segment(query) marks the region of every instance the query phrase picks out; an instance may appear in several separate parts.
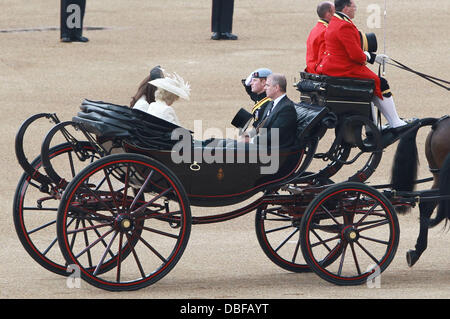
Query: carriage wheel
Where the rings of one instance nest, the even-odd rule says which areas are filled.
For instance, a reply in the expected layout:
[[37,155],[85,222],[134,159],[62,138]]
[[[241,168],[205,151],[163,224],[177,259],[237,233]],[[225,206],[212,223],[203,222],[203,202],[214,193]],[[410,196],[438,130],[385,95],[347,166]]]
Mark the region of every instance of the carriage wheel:
[[[70,154],[71,156],[70,161],[77,160],[85,162],[87,159],[91,159],[89,153],[84,150],[83,145],[89,143],[86,139],[86,137],[78,127],[75,122],[69,121],[65,121],[57,124],[49,130],[42,143],[41,148],[42,167],[48,177],[57,185],[63,189],[75,175],[73,171],[66,170],[65,167],[59,167],[50,161],[49,151],[53,145],[65,142],[70,143],[73,150]],[[91,144],[91,149],[95,146]]]
[[[304,272],[310,272],[311,270],[309,266],[304,259],[300,247],[300,224],[303,214],[301,204],[297,203],[296,207],[285,205],[287,206],[269,204],[263,207],[258,208],[255,217],[255,228],[258,241],[263,251],[270,260],[280,267],[286,270],[299,273]],[[294,195],[295,189],[299,189],[297,185],[293,184],[284,186],[285,194]],[[333,180],[328,179],[321,181],[325,184],[332,184]],[[309,200],[305,198],[305,203],[302,205],[305,210]],[[305,172],[304,175],[310,175],[313,173]]]
[[[30,256],[43,267],[50,271],[60,275],[67,275],[65,261],[61,254],[57,244],[56,229],[56,218],[60,197],[60,193],[56,188],[54,194],[49,194],[43,193],[39,185],[25,172],[20,179],[15,193],[13,207],[13,216],[16,232],[23,246]],[[64,143],[51,148],[48,153],[48,159],[50,163],[68,172],[72,172],[73,176],[85,166],[98,158],[98,155],[89,143],[83,142],[79,144],[83,151],[88,155],[84,162],[80,162],[73,154],[73,150],[70,143]],[[39,156],[30,165],[37,171],[41,170],[41,156]]]
[[[88,166],[74,178],[65,191],[58,210],[57,231],[60,248],[68,264],[73,264],[80,269],[81,278],[94,286],[111,291],[133,290],[142,288],[156,282],[166,275],[177,263],[185,249],[190,234],[191,222],[190,207],[187,196],[182,185],[174,174],[162,164],[145,156],[134,154],[118,154],[105,157]],[[74,225],[83,223],[83,227],[78,228]],[[135,196],[133,190],[137,192]]]
[[283,269],[294,272],[307,272],[311,271],[309,267],[303,258],[300,248],[300,231],[299,233],[300,218],[288,215],[284,208],[280,205],[268,205],[267,207],[258,209],[255,218],[255,228],[259,244],[266,255],[270,260]]
[[[395,210],[386,197],[373,188],[361,183],[346,182],[334,185],[319,194],[310,204],[301,222],[301,245],[303,256],[312,269],[322,278],[337,285],[356,285],[368,282],[384,271],[393,259],[397,249],[399,240],[399,226]],[[338,257],[331,263],[324,265],[321,261],[331,255],[335,255],[338,250]]]

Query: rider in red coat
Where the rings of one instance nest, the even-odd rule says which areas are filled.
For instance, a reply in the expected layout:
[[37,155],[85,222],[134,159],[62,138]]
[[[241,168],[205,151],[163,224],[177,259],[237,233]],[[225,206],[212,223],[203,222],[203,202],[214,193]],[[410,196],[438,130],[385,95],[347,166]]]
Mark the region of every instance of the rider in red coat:
[[387,120],[392,131],[397,134],[413,125],[414,123],[407,124],[406,122],[399,118],[387,81],[374,73],[366,66],[367,62],[372,63],[376,62],[380,64],[386,62],[389,58],[385,55],[366,52],[361,48],[360,36],[358,30],[351,20],[355,17],[356,6],[353,0],[335,0],[335,6],[336,12],[329,24],[325,33],[325,44],[326,54],[316,69],[317,73],[332,76],[372,79],[375,79],[375,95],[373,102]]
[[317,12],[319,19],[317,23],[310,33],[307,40],[306,63],[306,67],[305,71],[309,73],[316,73],[316,68],[319,64],[323,56],[325,49],[325,32],[327,27],[330,20],[333,16],[335,12],[334,4],[329,1],[324,1],[319,4],[317,8]]

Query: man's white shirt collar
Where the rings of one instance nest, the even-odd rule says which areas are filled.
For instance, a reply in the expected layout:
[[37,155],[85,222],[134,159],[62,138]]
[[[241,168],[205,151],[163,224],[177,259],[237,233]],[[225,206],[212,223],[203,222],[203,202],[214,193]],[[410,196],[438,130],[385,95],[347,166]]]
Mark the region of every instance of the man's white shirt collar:
[[273,105],[272,110],[273,110],[280,100],[285,96],[287,95],[285,94],[284,94],[280,96],[273,101]]

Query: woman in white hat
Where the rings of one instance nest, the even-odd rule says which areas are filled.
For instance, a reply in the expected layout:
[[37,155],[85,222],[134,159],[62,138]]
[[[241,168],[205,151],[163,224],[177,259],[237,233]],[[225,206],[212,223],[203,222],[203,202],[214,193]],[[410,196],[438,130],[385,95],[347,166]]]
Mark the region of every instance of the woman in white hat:
[[177,115],[171,105],[181,97],[184,99],[189,100],[190,90],[190,86],[178,74],[174,73],[173,75],[155,79],[147,82],[157,88],[155,92],[155,101],[150,103],[147,100],[145,95],[143,95],[137,100],[133,106],[133,108],[147,113],[178,125],[180,125]]

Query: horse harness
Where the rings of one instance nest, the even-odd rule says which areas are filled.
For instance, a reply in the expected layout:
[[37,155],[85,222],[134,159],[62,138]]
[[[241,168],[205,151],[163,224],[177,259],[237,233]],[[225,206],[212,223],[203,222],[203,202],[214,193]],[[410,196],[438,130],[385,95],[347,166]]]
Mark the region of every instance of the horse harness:
[[[450,115],[445,115],[438,119],[432,126],[431,136],[429,140],[429,144],[431,144],[432,137],[435,131],[441,122],[449,118],[450,118]],[[440,168],[433,168],[429,166],[429,169],[431,173],[439,174],[440,170]],[[430,150],[431,149],[431,145],[429,145]],[[434,160],[432,157],[432,159],[434,164]],[[432,152],[431,155],[432,156]]]

